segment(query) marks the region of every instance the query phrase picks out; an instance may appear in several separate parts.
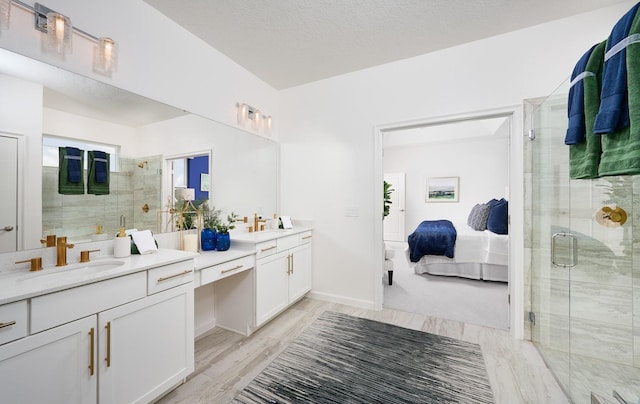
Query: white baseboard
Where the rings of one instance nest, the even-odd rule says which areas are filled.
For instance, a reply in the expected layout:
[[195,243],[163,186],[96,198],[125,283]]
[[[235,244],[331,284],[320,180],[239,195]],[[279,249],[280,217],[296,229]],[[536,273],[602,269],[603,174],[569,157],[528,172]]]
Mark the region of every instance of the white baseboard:
[[375,305],[373,301],[368,301],[359,299],[355,299],[338,295],[314,291],[312,289],[306,296],[310,298],[341,304],[371,310],[375,310]]
[[216,327],[216,323],[215,318],[214,320],[200,324],[195,328],[194,332],[194,336],[196,340],[203,335],[209,331]]

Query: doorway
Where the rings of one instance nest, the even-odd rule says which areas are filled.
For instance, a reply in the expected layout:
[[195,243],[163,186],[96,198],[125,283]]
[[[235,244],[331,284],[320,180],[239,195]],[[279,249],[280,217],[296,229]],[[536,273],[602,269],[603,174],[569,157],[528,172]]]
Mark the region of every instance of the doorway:
[[[397,173],[404,173],[406,180],[406,194],[396,196],[407,200],[403,211],[405,231],[398,237],[388,230],[400,228],[394,221],[390,226],[384,223],[383,243],[384,249],[395,248],[393,285],[388,285],[386,278],[381,291],[381,306],[397,308],[397,301],[390,303],[387,292],[398,286],[392,293],[409,294],[413,293],[415,300],[404,305],[401,310],[415,312],[477,324],[483,318],[473,313],[474,306],[481,307],[492,299],[500,312],[500,322],[489,322],[489,326],[508,329],[513,318],[509,303],[511,292],[511,266],[506,266],[507,282],[493,282],[467,279],[457,276],[416,275],[410,266],[406,244],[407,236],[424,220],[448,219],[455,223],[465,224],[470,212],[475,204],[503,198],[511,201],[511,182],[514,174],[511,170],[512,139],[516,131],[514,121],[515,109],[430,120],[406,124],[395,124],[379,127],[382,179],[387,180],[392,173],[398,179]],[[427,181],[433,177],[455,177],[459,182],[458,196],[455,203],[430,203],[426,195]],[[432,296],[434,291],[449,296],[460,292],[461,301],[474,294],[478,296],[475,304],[472,298],[466,307],[450,307],[453,313],[447,311],[448,305],[431,302],[425,304],[424,296]],[[405,270],[409,286],[414,287],[426,277],[430,277],[431,291],[418,290],[403,286],[399,270]],[[521,205],[517,197],[510,204],[510,210]],[[483,289],[495,289],[487,295]],[[504,247],[510,257],[509,247]]]

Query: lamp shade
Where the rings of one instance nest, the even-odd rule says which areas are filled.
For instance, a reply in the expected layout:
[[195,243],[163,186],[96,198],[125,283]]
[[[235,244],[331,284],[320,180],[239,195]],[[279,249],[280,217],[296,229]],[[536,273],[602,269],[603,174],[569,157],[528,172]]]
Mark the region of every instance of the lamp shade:
[[195,189],[193,188],[179,188],[175,190],[175,195],[177,199],[181,199],[187,201],[193,201],[195,198]]
[[53,12],[47,13],[47,44],[49,48],[61,53],[71,53],[72,47],[72,26],[69,18],[61,14]]
[[110,76],[113,71],[117,71],[118,59],[118,45],[110,38],[104,37],[98,39],[97,43],[94,49],[93,70],[97,73]]

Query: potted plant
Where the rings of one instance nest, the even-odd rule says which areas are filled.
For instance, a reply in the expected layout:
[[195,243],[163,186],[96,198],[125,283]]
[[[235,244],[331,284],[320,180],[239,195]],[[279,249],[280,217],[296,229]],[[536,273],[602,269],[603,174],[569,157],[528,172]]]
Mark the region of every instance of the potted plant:
[[202,250],[208,251],[216,249],[217,233],[217,228],[220,223],[220,218],[221,210],[213,208],[209,208],[208,203],[205,202],[202,206],[203,214],[203,228],[201,234],[201,246]]
[[226,223],[220,220],[217,226],[217,231],[216,250],[220,251],[224,251],[230,249],[230,239],[229,230],[235,229],[235,221],[237,220],[237,216],[235,213],[231,212],[227,217]]
[[391,184],[385,181],[384,182],[384,190],[383,205],[384,203],[383,220],[390,212],[391,197],[391,193],[395,190],[391,188]]

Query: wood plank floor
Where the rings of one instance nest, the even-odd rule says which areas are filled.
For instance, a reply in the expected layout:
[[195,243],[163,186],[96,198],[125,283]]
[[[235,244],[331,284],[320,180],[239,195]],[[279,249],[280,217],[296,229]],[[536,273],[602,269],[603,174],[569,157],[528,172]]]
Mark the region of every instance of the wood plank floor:
[[506,331],[388,309],[374,311],[305,298],[247,338],[219,328],[215,328],[197,340],[195,347],[195,370],[186,382],[160,399],[158,403],[228,403],[308,326],[325,310],[329,310],[459,339],[479,344],[482,349],[496,404],[568,403],[566,398],[534,347],[530,342],[514,340]]

